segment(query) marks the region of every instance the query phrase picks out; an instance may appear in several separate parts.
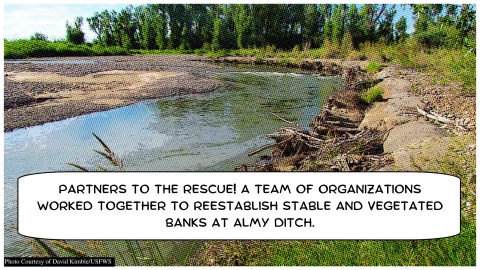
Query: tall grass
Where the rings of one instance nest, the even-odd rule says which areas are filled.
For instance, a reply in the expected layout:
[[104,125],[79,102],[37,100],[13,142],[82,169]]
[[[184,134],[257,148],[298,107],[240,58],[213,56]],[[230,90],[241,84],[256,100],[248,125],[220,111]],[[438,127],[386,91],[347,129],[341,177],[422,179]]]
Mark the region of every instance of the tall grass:
[[368,60],[380,62],[390,62],[402,65],[404,67],[411,68],[426,72],[437,78],[443,78],[437,81],[444,85],[449,85],[453,83],[459,84],[461,89],[459,94],[466,95],[475,95],[476,79],[476,55],[467,48],[461,47],[454,49],[447,49],[443,48],[437,49],[425,49],[416,40],[409,40],[404,43],[391,45],[388,46],[381,43],[373,44],[364,44],[360,51],[366,55]]
[[[206,265],[210,262],[214,261],[216,265],[233,266],[237,265],[258,266],[476,266],[476,222],[474,218],[462,216],[460,235],[440,239],[424,240],[319,240],[251,241],[206,241],[203,251],[198,257],[197,265]],[[352,223],[352,229],[356,226]]]

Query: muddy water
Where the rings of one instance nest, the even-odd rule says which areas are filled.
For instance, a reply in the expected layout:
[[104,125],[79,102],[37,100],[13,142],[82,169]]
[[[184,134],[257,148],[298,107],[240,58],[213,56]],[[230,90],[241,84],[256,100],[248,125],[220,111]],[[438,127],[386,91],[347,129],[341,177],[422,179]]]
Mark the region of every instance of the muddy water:
[[[230,86],[211,94],[186,96],[157,100],[151,100],[108,111],[95,113],[23,129],[16,130],[4,134],[5,216],[4,234],[5,238],[5,256],[19,256],[32,254],[31,248],[16,231],[16,179],[22,175],[41,172],[76,170],[65,163],[72,162],[90,168],[95,168],[96,163],[108,168],[108,163],[92,150],[102,148],[92,135],[92,131],[103,139],[114,152],[124,160],[126,171],[231,171],[236,165],[253,162],[255,157],[248,158],[246,153],[272,142],[263,135],[276,130],[286,124],[263,110],[268,110],[306,127],[321,106],[325,99],[337,89],[340,83],[339,78],[322,78],[311,75],[292,72],[257,70],[239,68],[234,72],[215,73],[214,76],[229,83]],[[125,251],[127,247],[121,243],[105,242],[101,248],[88,250],[100,256]],[[188,250],[189,243],[162,246],[163,250]],[[83,249],[93,249],[82,243],[76,243]]]

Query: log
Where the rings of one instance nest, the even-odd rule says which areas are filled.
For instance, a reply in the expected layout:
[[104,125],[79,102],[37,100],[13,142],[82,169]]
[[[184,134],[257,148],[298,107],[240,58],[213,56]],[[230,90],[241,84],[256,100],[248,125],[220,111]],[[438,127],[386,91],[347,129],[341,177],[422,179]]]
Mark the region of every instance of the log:
[[322,131],[326,131],[331,130],[348,133],[359,133],[360,131],[360,130],[356,128],[340,127],[332,126],[330,127],[328,126],[319,125],[314,128],[317,130]]
[[419,108],[417,104],[417,109],[418,113],[429,118],[433,120],[440,121],[438,122],[449,124],[454,123],[454,121],[450,119],[440,116],[436,116],[430,113],[428,113],[420,108]]
[[318,142],[322,142],[324,141],[318,138],[313,137],[309,135],[296,131],[292,129],[285,128],[285,132],[286,131],[298,136],[304,137],[311,140]]
[[275,133],[268,134],[265,136],[271,139],[275,139],[277,141],[282,141],[291,136],[291,134],[286,132],[282,130],[281,131],[273,132]]
[[251,156],[256,154],[262,151],[271,147],[273,147],[279,144],[277,143],[273,144],[266,145],[258,149],[248,153],[248,156]]
[[292,125],[297,127],[298,129],[298,124],[294,122],[287,120],[272,112],[265,110],[263,111],[270,114],[271,114],[281,120]]
[[345,122],[355,123],[357,121],[352,121],[348,116],[344,115],[341,114],[329,109],[324,109],[323,111],[327,114],[323,116],[326,118],[328,118],[328,120],[336,120],[340,121]]
[[354,124],[350,122],[334,121],[328,121],[328,120],[323,123],[326,124],[329,126],[343,127],[352,128],[358,128],[358,125]]

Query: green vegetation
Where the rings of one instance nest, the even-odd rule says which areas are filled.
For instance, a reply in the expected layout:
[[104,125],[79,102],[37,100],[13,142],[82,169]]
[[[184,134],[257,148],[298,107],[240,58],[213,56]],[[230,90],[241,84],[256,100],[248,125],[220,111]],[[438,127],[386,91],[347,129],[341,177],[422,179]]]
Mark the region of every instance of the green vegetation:
[[455,236],[441,239],[427,240],[400,241],[394,240],[366,241],[353,240],[345,241],[250,241],[247,249],[244,242],[234,241],[216,243],[218,249],[222,249],[224,261],[219,261],[220,265],[249,265],[296,266],[300,265],[307,266],[420,266],[452,266],[465,265],[476,266],[475,235],[475,220],[463,220],[461,226],[462,234]]
[[365,102],[369,104],[374,102],[377,101],[381,101],[382,99],[383,91],[380,87],[376,86],[371,88],[365,92],[361,94],[361,99],[365,101]]
[[365,71],[369,73],[374,73],[379,71],[383,68],[380,67],[382,66],[377,63],[373,61],[372,61],[366,66]]
[[69,42],[76,44],[81,44],[85,43],[85,34],[82,32],[81,27],[83,24],[83,17],[77,17],[74,22],[74,26],[71,26],[67,21],[66,26],[66,40]]
[[72,25],[66,23],[66,41],[48,42],[45,35],[36,32],[29,40],[4,41],[4,59],[15,59],[31,57],[120,55],[131,54],[170,54],[193,53],[214,58],[225,56],[248,56],[264,60],[274,57],[281,60],[281,64],[300,63],[303,59],[338,58],[353,60],[367,60],[378,63],[392,62],[431,73],[435,81],[445,85],[456,83],[461,85],[461,94],[474,96],[476,81],[476,15],[474,5],[436,4],[415,4],[409,5],[413,13],[415,30],[410,36],[407,32],[407,19],[402,17],[394,23],[393,18],[401,6],[382,4],[349,5],[341,4],[277,4],[273,5],[255,4],[150,4],[126,7],[119,12],[106,10],[86,18],[87,25],[97,36],[91,44],[86,44],[81,27],[84,21],[82,17],[77,17]]
[[29,243],[33,249],[33,256],[42,257],[71,257],[84,258],[102,256],[112,256],[116,258],[116,266],[164,266],[187,265],[189,258],[191,258],[193,251],[198,248],[198,241],[170,241],[123,240],[105,241],[92,240],[80,241],[49,240],[33,238]]
[[49,38],[45,35],[41,33],[37,32],[29,38],[31,39],[29,40],[40,40],[47,41],[48,39]]
[[129,51],[120,47],[104,47],[97,45],[90,46],[86,44],[78,45],[68,42],[52,42],[41,40],[16,40],[14,41],[6,41],[4,44],[4,57],[7,59],[17,59],[33,57],[50,57],[73,56],[94,56],[117,55],[125,55],[129,54]]
[[405,67],[412,68],[429,73],[435,78],[441,78],[438,82],[444,85],[449,85],[453,82],[459,84],[460,94],[465,95],[475,95],[476,79],[476,55],[467,47],[461,47],[457,49],[444,48],[430,49],[423,48],[414,38],[402,44],[388,46],[377,44],[375,52],[363,50],[366,54],[368,59],[376,61],[380,61],[383,56],[393,63],[399,64]]

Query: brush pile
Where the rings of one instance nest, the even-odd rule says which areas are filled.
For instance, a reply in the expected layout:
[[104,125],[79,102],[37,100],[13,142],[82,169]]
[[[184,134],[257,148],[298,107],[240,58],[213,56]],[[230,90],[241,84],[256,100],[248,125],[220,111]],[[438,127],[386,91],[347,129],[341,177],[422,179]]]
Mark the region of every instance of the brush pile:
[[[364,112],[368,105],[360,97],[360,93],[369,82],[359,69],[350,68],[343,72],[345,81],[343,88],[335,95],[326,101],[319,115],[315,117],[310,125],[311,130],[300,129],[298,125],[272,113],[270,113],[289,124],[273,133],[267,135],[268,138],[274,139],[275,143],[263,147],[248,154],[253,155],[267,148],[273,148],[271,156],[262,156],[260,160],[250,168],[255,171],[368,171],[377,170],[391,162],[391,158],[383,153],[383,142],[388,132],[380,132],[372,130],[361,130],[359,126],[363,118]],[[243,165],[239,169],[248,170],[247,166]]]

